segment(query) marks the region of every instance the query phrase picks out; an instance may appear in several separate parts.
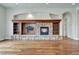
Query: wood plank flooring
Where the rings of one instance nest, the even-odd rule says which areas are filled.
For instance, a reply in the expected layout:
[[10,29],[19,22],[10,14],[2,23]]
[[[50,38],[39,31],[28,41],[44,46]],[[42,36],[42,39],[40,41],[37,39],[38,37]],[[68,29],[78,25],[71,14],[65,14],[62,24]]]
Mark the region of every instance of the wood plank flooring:
[[75,40],[71,40],[67,38],[60,40],[33,40],[35,41],[31,40],[27,41],[29,40],[8,40],[0,42],[0,55],[78,55],[79,53],[79,41]]

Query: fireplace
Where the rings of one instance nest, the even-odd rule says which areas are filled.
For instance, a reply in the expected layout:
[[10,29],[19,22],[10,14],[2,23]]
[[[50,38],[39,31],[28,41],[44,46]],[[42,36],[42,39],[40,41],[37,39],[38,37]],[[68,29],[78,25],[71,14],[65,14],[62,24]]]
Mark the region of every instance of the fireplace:
[[40,27],[40,35],[49,35],[49,27]]

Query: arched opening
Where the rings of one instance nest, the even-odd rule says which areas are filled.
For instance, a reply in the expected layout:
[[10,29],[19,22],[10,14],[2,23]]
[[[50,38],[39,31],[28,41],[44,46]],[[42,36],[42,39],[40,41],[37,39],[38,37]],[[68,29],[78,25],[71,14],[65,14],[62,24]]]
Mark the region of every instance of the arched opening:
[[63,14],[63,36],[70,37],[72,36],[72,13],[70,12],[66,12],[64,13]]

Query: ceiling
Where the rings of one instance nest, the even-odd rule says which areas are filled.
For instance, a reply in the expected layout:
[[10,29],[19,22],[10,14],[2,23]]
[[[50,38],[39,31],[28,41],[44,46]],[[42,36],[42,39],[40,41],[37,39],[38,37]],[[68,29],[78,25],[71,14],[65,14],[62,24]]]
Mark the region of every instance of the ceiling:
[[72,7],[79,6],[79,4],[77,3],[74,4],[70,3],[0,3],[0,5],[4,6],[6,8],[13,8],[26,7],[56,7],[54,8],[58,7],[56,8],[61,7]]

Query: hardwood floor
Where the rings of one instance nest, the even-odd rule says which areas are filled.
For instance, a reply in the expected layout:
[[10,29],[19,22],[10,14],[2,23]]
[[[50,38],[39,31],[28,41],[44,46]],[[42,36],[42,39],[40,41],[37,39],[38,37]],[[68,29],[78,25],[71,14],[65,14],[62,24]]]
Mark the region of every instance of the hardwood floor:
[[23,41],[25,40],[12,40],[14,41],[8,40],[0,42],[0,55],[78,55],[79,53],[79,41],[73,40],[66,38],[65,38],[61,40],[33,40],[35,41],[31,40],[33,41],[29,40],[29,41],[27,40]]

